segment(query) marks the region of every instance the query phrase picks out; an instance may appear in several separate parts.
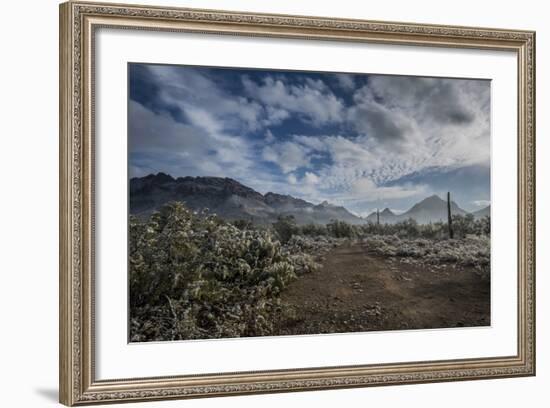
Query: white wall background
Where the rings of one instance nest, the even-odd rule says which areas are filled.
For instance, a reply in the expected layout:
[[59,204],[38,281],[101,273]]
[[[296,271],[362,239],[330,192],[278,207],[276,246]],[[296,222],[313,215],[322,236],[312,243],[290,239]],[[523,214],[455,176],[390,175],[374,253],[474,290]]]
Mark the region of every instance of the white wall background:
[[[58,185],[58,0],[28,0],[24,2],[7,2],[2,6],[0,82],[0,274],[0,371],[3,386],[0,392],[0,405],[8,407],[22,406],[35,407],[57,405],[58,324],[57,315]],[[543,155],[550,147],[550,141],[546,136],[550,131],[549,116],[542,114],[550,109],[549,79],[545,72],[550,72],[550,28],[544,2],[527,0],[521,2],[465,0],[458,2],[389,0],[376,2],[295,0],[264,2],[249,0],[149,0],[161,4],[207,8],[371,19],[526,29],[537,30],[537,114],[538,232],[538,302],[538,376],[533,378],[495,380],[284,394],[135,404],[131,406],[190,407],[323,406],[405,406],[440,407],[491,406],[544,406],[550,377],[550,358],[547,348],[550,343],[550,326],[543,311],[550,310],[549,254],[543,250],[550,239],[550,214],[543,209],[550,207],[550,190],[543,176],[550,173],[550,162]]]

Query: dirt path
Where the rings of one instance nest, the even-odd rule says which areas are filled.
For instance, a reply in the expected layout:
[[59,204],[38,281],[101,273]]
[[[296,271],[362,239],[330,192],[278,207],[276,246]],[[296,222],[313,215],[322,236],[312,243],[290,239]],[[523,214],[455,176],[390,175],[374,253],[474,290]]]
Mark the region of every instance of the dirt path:
[[326,255],[323,265],[317,272],[302,276],[283,292],[282,300],[291,305],[295,315],[284,322],[280,328],[280,334],[299,334],[330,333],[377,330],[414,329],[490,325],[490,282],[480,278],[473,268],[463,268],[452,265],[430,266],[404,263],[399,260],[368,254],[364,244],[348,244],[337,248]]

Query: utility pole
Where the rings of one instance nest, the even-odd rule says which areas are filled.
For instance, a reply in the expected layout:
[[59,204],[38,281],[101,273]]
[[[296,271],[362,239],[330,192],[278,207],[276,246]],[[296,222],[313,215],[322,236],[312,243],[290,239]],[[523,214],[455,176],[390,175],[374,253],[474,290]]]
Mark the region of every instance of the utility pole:
[[448,218],[448,222],[449,238],[452,239],[454,238],[454,234],[452,226],[452,220],[451,207],[451,203],[450,192],[448,192],[447,195],[447,202]]

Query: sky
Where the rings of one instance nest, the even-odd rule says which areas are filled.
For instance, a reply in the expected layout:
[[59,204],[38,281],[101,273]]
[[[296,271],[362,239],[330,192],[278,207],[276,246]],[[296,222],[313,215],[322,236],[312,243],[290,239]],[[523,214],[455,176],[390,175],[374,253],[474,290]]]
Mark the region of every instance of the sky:
[[301,198],[316,204],[324,201],[343,206],[358,215],[367,215],[375,209],[388,207],[399,214],[426,197],[436,193],[442,197],[450,190],[454,201],[465,210],[474,211],[490,204],[490,80],[430,78],[425,77],[182,66],[131,63],[129,67],[128,133],[130,178],[161,172],[174,176],[206,176],[229,177],[264,194],[270,191]]

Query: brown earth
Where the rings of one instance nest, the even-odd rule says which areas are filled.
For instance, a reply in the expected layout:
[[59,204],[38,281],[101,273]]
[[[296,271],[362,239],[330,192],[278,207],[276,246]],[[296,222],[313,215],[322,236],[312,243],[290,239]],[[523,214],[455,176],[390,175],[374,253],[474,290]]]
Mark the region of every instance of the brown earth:
[[312,273],[302,276],[290,285],[282,294],[282,300],[291,306],[291,317],[284,319],[279,329],[281,335],[354,332],[361,331],[484,326],[490,325],[490,282],[477,274],[475,269],[448,264],[438,265],[428,265],[410,262],[406,259],[390,258],[369,254],[365,244],[354,243],[341,246],[326,254],[322,267]]

